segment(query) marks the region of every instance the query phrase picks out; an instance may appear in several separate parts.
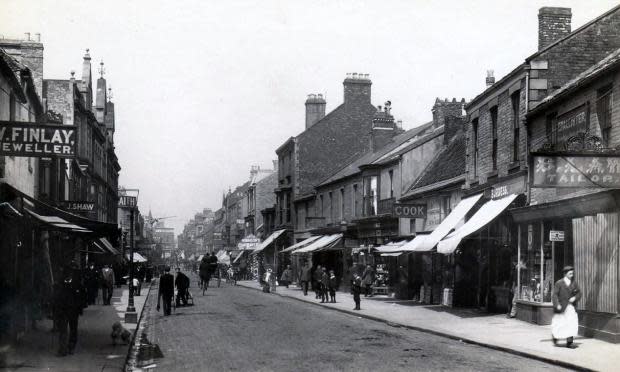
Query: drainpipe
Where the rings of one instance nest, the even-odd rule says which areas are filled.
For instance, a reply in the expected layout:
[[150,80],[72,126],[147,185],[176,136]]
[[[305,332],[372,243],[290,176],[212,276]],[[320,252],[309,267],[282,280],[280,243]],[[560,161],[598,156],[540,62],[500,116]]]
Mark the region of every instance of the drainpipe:
[[526,117],[525,124],[526,122],[525,129],[526,129],[525,136],[526,140],[525,145],[525,159],[527,170],[527,182],[528,180],[527,189],[527,198],[526,202],[529,206],[531,199],[531,190],[530,181],[531,173],[530,166],[529,143],[530,139],[529,136],[529,132],[527,124],[527,115],[529,111],[529,95],[530,65],[525,66],[526,71],[525,78],[525,113]]

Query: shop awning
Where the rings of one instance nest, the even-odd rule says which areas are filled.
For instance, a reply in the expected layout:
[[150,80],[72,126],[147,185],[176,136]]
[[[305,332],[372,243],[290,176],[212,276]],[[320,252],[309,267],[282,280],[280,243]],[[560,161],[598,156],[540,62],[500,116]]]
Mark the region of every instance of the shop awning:
[[[142,263],[147,261],[147,259],[139,253],[138,252],[134,252],[133,255],[133,262],[135,262]],[[128,253],[127,252],[126,256],[129,261],[130,258],[130,254]]]
[[202,255],[200,255],[198,256],[197,261],[201,261],[203,259],[204,255],[203,253]]
[[375,248],[377,252],[382,253],[391,253],[400,252],[402,251],[402,247],[408,243],[410,242],[406,240],[405,241],[395,242],[391,242],[389,243]]
[[297,249],[305,247],[314,242],[322,237],[323,236],[319,235],[317,236],[313,236],[295,244],[279,252],[280,253],[286,253],[291,252]]
[[310,253],[326,249],[336,244],[342,238],[343,234],[334,234],[330,235],[323,236],[319,239],[305,247],[296,250],[291,253],[293,254]]
[[429,236],[430,235],[423,235],[419,234],[412,240],[407,243],[401,247],[401,251],[406,252],[423,252],[426,251],[421,249],[422,243],[424,243]]
[[487,202],[462,226],[457,230],[450,234],[443,240],[438,243],[437,248],[438,252],[445,254],[450,254],[454,252],[462,240],[468,236],[478,231],[492,221],[499,215],[517,198],[518,194],[512,194],[500,199],[492,200]]
[[114,255],[116,255],[120,254],[120,252],[112,246],[112,244],[105,238],[100,238],[96,240],[93,243],[98,246],[104,248],[104,250]]
[[84,233],[91,233],[92,231],[77,225],[73,224],[66,220],[57,216],[51,216],[39,214],[35,212],[28,207],[25,207],[25,211],[36,220],[40,223],[45,225],[53,230],[62,230],[71,232]]
[[379,255],[386,257],[384,256],[391,257],[396,257],[401,255],[405,252],[394,252],[392,253],[382,253]]
[[480,199],[483,195],[482,193],[461,200],[457,206],[452,211],[433,231],[433,232],[417,242],[414,248],[414,251],[430,251],[460,223],[464,219],[466,215]]
[[271,244],[282,234],[287,230],[282,229],[284,230],[278,230],[273,233],[259,245],[260,246],[251,253],[252,254],[256,254],[260,252],[266,248]]

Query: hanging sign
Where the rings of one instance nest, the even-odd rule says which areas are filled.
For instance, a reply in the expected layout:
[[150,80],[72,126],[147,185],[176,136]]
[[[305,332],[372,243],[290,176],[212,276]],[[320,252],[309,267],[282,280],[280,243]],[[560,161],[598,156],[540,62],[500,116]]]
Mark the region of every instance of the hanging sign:
[[412,204],[394,203],[392,213],[394,217],[405,218],[426,218],[427,213],[426,212],[427,207],[426,204]]
[[137,198],[132,196],[119,196],[119,199],[118,206],[122,208],[133,208],[137,206]]
[[52,157],[73,158],[76,154],[76,127],[63,125],[49,125],[27,122],[18,122],[0,121],[0,155],[24,157]]
[[563,242],[564,240],[564,231],[561,231],[551,230],[549,234],[549,241],[554,242]]
[[558,188],[567,187],[587,187],[620,188],[620,156],[600,155],[535,155],[533,157],[532,187],[554,187]]

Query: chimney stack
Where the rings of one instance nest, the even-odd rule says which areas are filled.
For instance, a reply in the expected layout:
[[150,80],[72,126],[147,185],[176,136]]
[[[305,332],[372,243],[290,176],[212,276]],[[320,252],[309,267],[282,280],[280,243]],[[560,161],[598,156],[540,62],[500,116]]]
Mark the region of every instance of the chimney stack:
[[32,74],[37,93],[42,100],[43,98],[43,45],[38,41],[30,40],[30,33],[25,33],[26,40],[20,40],[0,39],[0,47],[7,53],[29,68]]
[[540,51],[554,42],[571,33],[571,20],[572,14],[570,8],[552,7],[543,7],[539,9],[538,19],[539,17],[539,37],[538,50]]
[[463,117],[463,108],[466,102],[464,98],[458,101],[454,98],[450,101],[448,99],[442,100],[437,98],[432,110],[433,118],[433,127],[436,128],[443,126],[444,128],[444,144],[447,144],[456,134],[460,130],[462,130],[464,124]]
[[354,111],[360,109],[363,105],[367,105],[371,104],[371,87],[372,83],[369,77],[369,74],[355,73],[348,73],[343,83],[344,87],[344,103],[346,111]]
[[487,88],[495,84],[494,70],[487,70],[486,84]]
[[308,129],[315,124],[325,116],[326,102],[322,94],[309,94],[307,99],[305,103],[306,109],[306,125],[305,129]]

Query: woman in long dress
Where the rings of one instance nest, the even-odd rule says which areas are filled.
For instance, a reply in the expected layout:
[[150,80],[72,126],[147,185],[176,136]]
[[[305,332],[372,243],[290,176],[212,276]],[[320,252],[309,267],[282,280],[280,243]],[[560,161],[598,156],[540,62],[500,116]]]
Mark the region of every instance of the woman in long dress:
[[566,347],[573,348],[573,337],[577,335],[578,331],[578,318],[575,307],[581,296],[581,292],[574,278],[574,268],[570,266],[566,266],[563,270],[564,277],[555,283],[553,291],[553,304],[555,313],[552,319],[552,337],[554,345],[558,345],[558,339],[566,339]]

